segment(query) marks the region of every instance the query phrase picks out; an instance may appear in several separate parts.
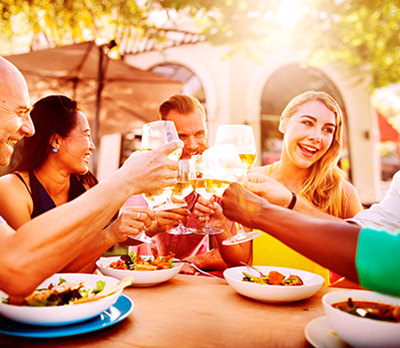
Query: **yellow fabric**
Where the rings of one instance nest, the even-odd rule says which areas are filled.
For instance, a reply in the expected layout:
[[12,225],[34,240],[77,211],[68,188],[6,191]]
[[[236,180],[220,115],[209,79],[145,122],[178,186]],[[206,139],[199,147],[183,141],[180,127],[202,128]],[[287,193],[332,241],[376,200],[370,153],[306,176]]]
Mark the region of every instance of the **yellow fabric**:
[[253,240],[253,256],[252,265],[260,265],[282,267],[292,268],[311,272],[322,276],[325,280],[323,286],[327,286],[330,285],[329,276],[329,270],[325,268],[305,257],[268,234],[263,232],[262,235]]
[[[284,244],[273,237],[266,233],[264,233],[253,240],[253,256],[252,265],[261,265],[292,268],[311,272],[321,276],[325,279],[324,286],[330,285],[329,270],[312,261]],[[273,164],[271,164],[267,177],[270,174]]]

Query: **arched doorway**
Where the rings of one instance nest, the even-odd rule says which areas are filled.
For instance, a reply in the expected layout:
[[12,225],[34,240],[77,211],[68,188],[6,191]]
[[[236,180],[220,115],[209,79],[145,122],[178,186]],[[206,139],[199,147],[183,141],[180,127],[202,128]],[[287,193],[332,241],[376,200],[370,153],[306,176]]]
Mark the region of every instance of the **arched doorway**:
[[[337,101],[345,116],[346,114],[345,106],[339,91],[330,79],[324,73],[317,69],[312,67],[302,68],[297,64],[289,64],[278,69],[270,76],[264,86],[261,97],[261,113],[260,118],[262,161],[263,165],[279,160],[282,148],[283,135],[279,132],[278,128],[280,115],[290,100],[294,97],[309,90],[323,91],[331,95]],[[344,127],[343,148],[340,163],[341,167],[345,170],[350,181],[351,179],[350,163],[346,132],[346,120],[345,118]]]
[[198,77],[188,68],[179,64],[167,63],[164,64],[160,64],[153,67],[149,70],[154,73],[177,81],[184,82],[181,93],[191,95],[195,97],[205,106],[206,99],[204,89]]

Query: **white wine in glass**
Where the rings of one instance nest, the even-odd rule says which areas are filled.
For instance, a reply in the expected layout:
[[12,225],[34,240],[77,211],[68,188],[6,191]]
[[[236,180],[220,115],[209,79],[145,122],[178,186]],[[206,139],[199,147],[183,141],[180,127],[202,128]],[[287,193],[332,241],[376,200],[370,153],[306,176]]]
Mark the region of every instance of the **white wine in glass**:
[[[144,152],[149,151],[164,145],[169,142],[179,139],[174,123],[171,121],[156,121],[143,125],[142,131],[142,151]],[[152,201],[154,202],[152,209],[156,211],[159,210],[170,210],[187,206],[187,203],[173,203],[171,199],[172,187],[167,187],[160,190],[145,194],[144,197],[147,202]],[[170,154],[169,157],[174,160],[179,160],[183,150],[180,148]],[[164,201],[160,203],[161,199]]]
[[[174,123],[170,121],[156,121],[144,125],[142,131],[142,152],[150,151],[167,143],[178,139],[177,131],[176,131]],[[161,188],[152,192],[143,194],[143,196],[151,209],[158,205],[162,204],[167,201],[169,197],[167,188]],[[155,240],[147,236],[144,229],[136,236],[130,236],[130,238],[138,240],[145,243],[155,243]],[[181,149],[179,149],[168,156],[171,158],[177,160],[181,154]]]
[[[191,173],[190,183],[195,191],[203,197],[209,201],[214,194],[208,185],[207,187],[207,182],[205,178],[205,168],[204,159],[203,155],[195,155],[190,158],[190,162],[191,168],[190,175]],[[213,235],[218,234],[224,231],[221,229],[215,229],[210,225],[208,215],[205,219],[205,226],[201,229],[197,229],[194,233],[202,235]]]
[[202,196],[209,200],[213,195],[220,197],[222,197],[223,193],[227,187],[231,184],[231,181],[214,179],[204,179],[200,178],[202,179],[195,179],[191,181],[191,183],[194,189]]
[[[183,200],[193,192],[193,188],[190,183],[190,164],[188,159],[183,159],[179,161],[179,170],[178,174],[177,183],[172,190],[172,196],[177,198]],[[184,235],[188,234],[193,233],[195,229],[187,227],[183,225],[182,221],[180,221],[177,227],[167,230],[167,233],[175,235]]]
[[[239,153],[239,155],[246,173],[248,173],[256,161],[256,154],[257,154],[253,130],[251,126],[247,125],[231,124],[233,125],[220,125],[217,129],[215,144],[233,144]],[[238,230],[237,234],[223,241],[222,244],[227,245],[232,245],[242,243],[253,239],[263,234],[259,231],[245,232],[240,224],[237,224]]]
[[239,156],[245,169],[246,173],[248,173],[253,166],[256,160],[256,154],[250,153],[239,153]]
[[[224,144],[211,147],[203,152],[203,155],[199,156],[191,156],[196,166],[191,183],[194,189],[202,196],[208,200],[213,196],[223,197],[222,196],[225,190],[233,181],[243,181],[245,177],[245,172],[238,153],[235,147],[230,144]],[[212,234],[218,234],[223,232],[223,229],[214,228],[209,223],[208,215],[206,218],[206,223],[202,231],[198,231],[195,233]]]

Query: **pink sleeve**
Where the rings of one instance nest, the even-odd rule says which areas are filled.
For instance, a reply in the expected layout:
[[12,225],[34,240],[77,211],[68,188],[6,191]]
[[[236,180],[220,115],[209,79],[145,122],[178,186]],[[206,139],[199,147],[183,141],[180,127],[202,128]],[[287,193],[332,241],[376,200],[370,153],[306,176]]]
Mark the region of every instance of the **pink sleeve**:
[[134,195],[130,197],[129,197],[124,204],[124,206],[143,206],[147,207],[148,206],[146,201],[144,199],[142,195]]

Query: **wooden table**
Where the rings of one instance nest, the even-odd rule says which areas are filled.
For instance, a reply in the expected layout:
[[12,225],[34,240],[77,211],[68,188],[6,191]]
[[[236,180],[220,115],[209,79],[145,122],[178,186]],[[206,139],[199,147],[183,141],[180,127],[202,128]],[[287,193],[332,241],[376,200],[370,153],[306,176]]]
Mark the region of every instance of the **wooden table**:
[[321,298],[325,293],[340,289],[330,288],[323,288],[316,294],[307,300],[283,305],[263,303],[249,299],[238,294],[223,280],[202,276],[179,275],[165,283],[149,288],[129,288],[124,290],[124,294],[133,299],[134,307],[132,314],[121,322],[99,331],[82,335],[55,339],[31,339],[9,336],[0,334],[0,347],[119,347],[169,347],[173,348],[188,347],[227,347],[231,348],[262,347],[312,347],[305,339],[304,330],[306,324],[315,318],[324,315]]

